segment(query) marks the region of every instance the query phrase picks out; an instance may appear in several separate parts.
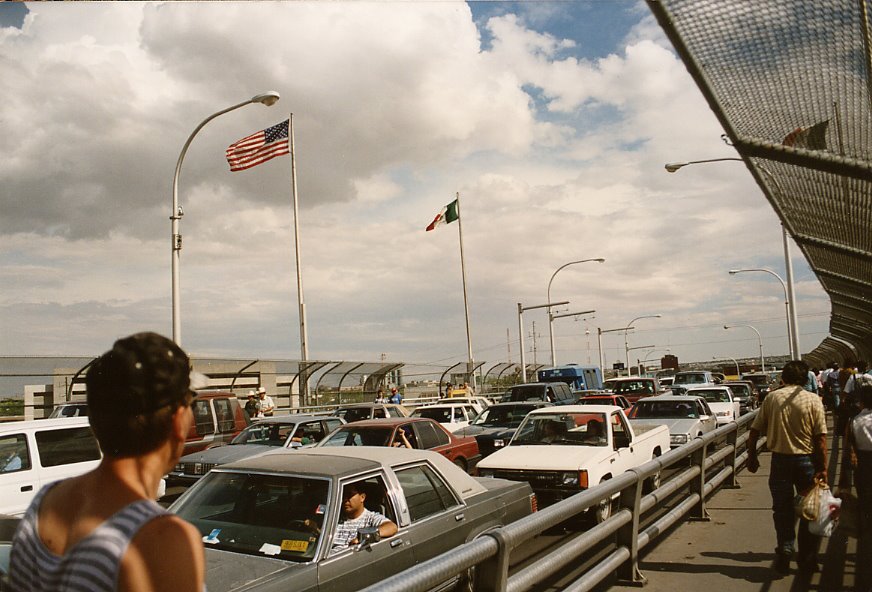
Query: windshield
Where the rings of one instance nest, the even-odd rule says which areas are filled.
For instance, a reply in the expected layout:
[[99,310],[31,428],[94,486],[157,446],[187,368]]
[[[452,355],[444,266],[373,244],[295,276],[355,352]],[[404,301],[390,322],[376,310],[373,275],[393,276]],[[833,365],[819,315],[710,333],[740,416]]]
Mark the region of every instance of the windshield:
[[413,416],[418,417],[428,418],[440,423],[451,423],[452,412],[452,408],[440,407],[431,407],[427,408],[421,408],[417,409],[413,412]]
[[733,392],[735,396],[746,397],[750,396],[750,388],[746,385],[730,384],[729,387]]
[[729,394],[723,390],[692,390],[693,395],[702,397],[709,403],[727,403],[731,402]]
[[641,394],[653,394],[652,381],[621,381],[616,384],[614,392],[621,394],[629,393],[634,394],[638,393]]
[[495,407],[490,407],[477,416],[471,424],[488,427],[518,427],[524,418],[534,407],[525,405],[523,406]]
[[285,445],[287,440],[293,433],[296,427],[296,423],[283,424],[275,423],[256,423],[247,427],[234,438],[230,443],[234,445],[241,444],[255,444],[280,447]]
[[369,408],[361,408],[342,408],[335,411],[334,415],[344,419],[348,423],[369,419],[371,414]]
[[703,384],[707,382],[705,373],[689,373],[687,374],[677,374],[674,379],[673,384]]
[[319,445],[322,446],[388,446],[390,441],[393,430],[391,427],[375,427],[357,428],[353,426],[344,426],[334,432]]
[[633,408],[629,417],[638,419],[649,418],[677,419],[690,418],[699,418],[699,414],[695,404],[691,401],[639,401]]
[[175,513],[195,526],[200,532],[207,547],[245,554],[274,557],[294,561],[310,561],[314,557],[327,510],[328,480],[302,477],[213,472],[202,478],[202,483],[192,495],[180,499],[178,505],[172,508]]
[[566,445],[607,446],[605,429],[606,416],[602,413],[587,413],[583,412],[567,413],[555,413],[530,414],[524,419],[510,445]]

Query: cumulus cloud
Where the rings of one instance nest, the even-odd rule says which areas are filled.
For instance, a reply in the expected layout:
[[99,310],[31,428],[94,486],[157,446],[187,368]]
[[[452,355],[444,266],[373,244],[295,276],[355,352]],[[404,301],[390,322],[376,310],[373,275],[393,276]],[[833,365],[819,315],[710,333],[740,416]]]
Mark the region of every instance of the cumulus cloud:
[[[560,2],[493,16],[477,24],[463,3],[33,3],[22,26],[0,28],[0,119],[4,126],[1,163],[0,274],[6,287],[0,301],[4,353],[94,353],[128,330],[147,328],[170,332],[170,184],[179,152],[196,125],[209,115],[267,89],[283,95],[275,107],[247,106],[208,123],[190,145],[181,174],[183,343],[197,354],[292,357],[300,355],[289,158],[279,158],[246,172],[230,173],[222,155],[227,144],[294,114],[303,274],[312,358],[392,359],[421,362],[464,359],[466,349],[457,223],[426,234],[422,228],[460,191],[475,357],[500,361],[517,348],[517,303],[539,304],[553,270],[574,258],[605,257],[608,262],[566,269],[554,284],[554,297],[572,300],[571,308],[598,310],[586,327],[616,327],[641,314],[663,313],[634,336],[669,347],[684,359],[702,359],[731,345],[717,329],[729,318],[757,320],[778,316],[777,293],[727,277],[726,268],[750,264],[782,266],[778,222],[740,162],[665,174],[664,162],[732,155],[713,116],[649,14],[622,5],[633,18],[619,46],[596,51],[564,32],[573,7]],[[590,339],[571,318],[554,323],[561,358],[583,361]],[[808,308],[826,307],[818,286],[796,259]],[[530,313],[541,333],[545,315]]]

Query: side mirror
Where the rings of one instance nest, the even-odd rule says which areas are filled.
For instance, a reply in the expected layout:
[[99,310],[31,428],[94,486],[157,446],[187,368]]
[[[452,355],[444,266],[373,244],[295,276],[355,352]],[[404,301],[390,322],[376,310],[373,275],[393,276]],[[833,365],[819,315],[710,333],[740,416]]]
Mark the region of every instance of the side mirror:
[[700,418],[700,420],[705,421],[710,419],[712,417],[708,415],[701,415]]
[[358,544],[356,550],[360,550],[368,548],[374,543],[379,542],[381,538],[378,527],[366,527],[358,530]]

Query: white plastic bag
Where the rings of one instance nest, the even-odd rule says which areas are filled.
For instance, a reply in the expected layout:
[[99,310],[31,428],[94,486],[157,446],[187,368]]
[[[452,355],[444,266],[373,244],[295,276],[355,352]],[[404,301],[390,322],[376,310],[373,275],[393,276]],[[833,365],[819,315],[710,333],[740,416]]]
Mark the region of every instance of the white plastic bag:
[[809,532],[814,535],[827,537],[831,536],[838,523],[841,504],[841,499],[834,497],[828,486],[819,484],[817,488],[819,490],[818,501],[818,510],[816,519],[809,521]]

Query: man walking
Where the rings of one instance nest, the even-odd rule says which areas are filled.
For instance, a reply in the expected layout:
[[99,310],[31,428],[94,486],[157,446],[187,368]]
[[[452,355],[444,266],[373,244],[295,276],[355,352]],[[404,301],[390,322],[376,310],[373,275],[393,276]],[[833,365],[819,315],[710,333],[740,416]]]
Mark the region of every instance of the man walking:
[[[747,469],[754,474],[760,468],[755,446],[761,433],[766,435],[768,449],[772,452],[769,486],[773,502],[773,518],[777,541],[775,569],[781,573],[788,573],[797,538],[794,499],[796,493],[804,493],[812,487],[816,480],[827,481],[826,422],[824,408],[818,396],[803,389],[808,377],[808,367],[803,361],[793,360],[784,365],[782,372],[783,387],[768,394],[749,431]],[[807,520],[800,519],[798,539],[797,562],[800,572],[811,573],[817,570],[817,553],[821,537],[810,534]]]

